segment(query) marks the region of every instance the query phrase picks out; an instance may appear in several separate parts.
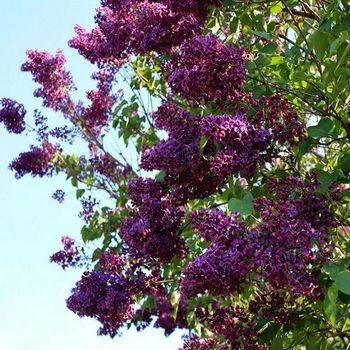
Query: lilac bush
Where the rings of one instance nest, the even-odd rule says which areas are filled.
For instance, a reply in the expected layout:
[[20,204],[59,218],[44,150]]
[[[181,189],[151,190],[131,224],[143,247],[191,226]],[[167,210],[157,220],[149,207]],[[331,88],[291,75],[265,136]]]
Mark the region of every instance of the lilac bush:
[[[62,114],[64,124],[57,125],[45,116],[45,112],[34,111],[34,126],[27,129],[39,142],[9,164],[18,179],[27,174],[39,177],[64,174],[75,189],[75,198],[81,202],[82,244],[68,237],[62,238],[63,248],[49,258],[66,270],[69,266],[86,269],[67,300],[67,307],[80,317],[91,317],[100,323],[99,334],[113,337],[133,326],[140,331],[151,325],[163,329],[166,337],[178,329],[188,331],[181,350],[278,349],[344,349],[349,346],[349,226],[350,126],[347,113],[349,72],[346,62],[349,54],[346,29],[348,5],[343,1],[246,1],[102,0],[95,17],[96,26],[90,32],[77,25],[69,45],[97,68],[92,76],[97,88],[86,92],[87,103],[75,99],[73,76],[65,67],[66,60],[62,50],[54,54],[29,49],[22,71],[30,72],[38,86],[33,95],[42,99],[44,106]],[[23,105],[5,97],[1,102],[0,121],[9,132],[20,134],[26,129],[28,114]],[[59,189],[52,197],[62,203],[68,194]]]

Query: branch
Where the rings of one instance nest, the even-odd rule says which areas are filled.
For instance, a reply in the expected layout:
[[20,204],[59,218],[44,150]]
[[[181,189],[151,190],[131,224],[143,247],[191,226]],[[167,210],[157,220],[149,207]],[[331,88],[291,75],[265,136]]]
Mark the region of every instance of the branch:
[[[289,9],[294,15],[300,16],[306,18],[317,20],[320,20],[319,16],[315,13],[314,12],[312,13],[301,11],[294,9]],[[288,11],[288,9],[285,9],[282,11]]]
[[322,67],[315,54],[311,48],[309,43],[306,37],[302,31],[297,20],[296,19],[292,10],[288,5],[285,0],[281,0],[284,5],[286,9],[290,14],[295,25],[307,46],[308,49],[313,60],[316,65],[318,71],[320,75],[321,77],[322,75]]

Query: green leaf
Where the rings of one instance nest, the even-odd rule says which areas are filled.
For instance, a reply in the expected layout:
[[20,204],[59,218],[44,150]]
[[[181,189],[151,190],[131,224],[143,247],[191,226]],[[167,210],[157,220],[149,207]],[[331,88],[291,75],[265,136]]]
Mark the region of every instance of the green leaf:
[[338,69],[346,60],[350,50],[350,44],[349,46],[348,44],[346,48],[340,57],[338,59],[337,64],[335,69]]
[[271,344],[271,350],[280,350],[284,348],[283,343],[283,338],[280,333],[278,333],[273,340]]
[[228,207],[230,211],[239,213],[242,215],[249,215],[253,213],[254,212],[253,197],[251,193],[250,192],[245,195],[243,199],[241,200],[237,198],[231,198],[228,204]]
[[275,53],[277,49],[277,45],[274,43],[270,43],[266,45],[261,49],[262,54],[263,53],[270,54]]
[[333,40],[331,44],[329,49],[330,55],[332,55],[337,51],[340,46],[344,41],[344,39],[343,38],[339,38],[334,40]]
[[338,289],[339,290],[344,293],[348,295],[350,295],[350,272],[348,271],[342,271],[336,276],[335,280],[335,284]]
[[277,65],[281,64],[284,60],[284,57],[283,56],[275,55],[277,56],[273,56],[271,60],[270,65]]
[[331,173],[325,172],[321,173],[319,177],[319,180],[321,184],[321,185],[316,192],[320,194],[326,192],[331,184],[340,180],[343,176],[341,170],[337,169]]
[[177,291],[175,291],[171,293],[170,301],[174,309],[172,315],[175,319],[176,317],[179,305],[180,297],[180,293]]
[[306,140],[302,140],[299,144],[299,156],[303,156],[304,155],[312,148],[312,144],[313,142],[312,138],[307,138]]
[[309,127],[308,129],[308,133],[309,137],[318,138],[320,138],[330,136],[330,133],[334,126],[334,124],[332,120],[328,118],[324,118],[319,121],[318,125]]
[[282,12],[282,11],[284,7],[283,3],[280,0],[278,3],[273,5],[270,9],[271,14],[276,14]]
[[98,248],[94,250],[92,257],[92,261],[94,262],[98,260],[99,260],[99,259],[101,256],[102,252],[100,248]]
[[333,325],[335,325],[337,318],[337,303],[336,305],[338,294],[338,290],[335,284],[335,282],[327,291],[323,306],[324,308],[324,312],[327,318],[331,323]]
[[344,265],[334,264],[328,264],[324,266],[323,265],[323,270],[327,273],[328,273],[330,277],[333,281],[335,280],[337,276],[340,272],[345,270],[345,266]]
[[350,152],[348,152],[340,157],[338,161],[338,167],[342,169],[345,172],[350,172]]
[[207,138],[203,136],[200,139],[200,154],[203,155],[204,151],[205,148],[208,142],[208,138]]
[[156,309],[157,305],[156,298],[152,296],[150,296],[143,302],[142,307],[142,309],[149,309],[153,310]]
[[272,40],[270,39],[272,38],[270,34],[266,32],[255,31],[251,31],[251,33],[263,38],[268,40]]
[[270,343],[272,339],[274,339],[279,330],[280,330],[281,326],[276,324],[277,323],[270,323],[266,326],[268,327],[263,327],[263,329],[260,333],[259,338],[264,344],[268,344]]
[[76,192],[76,198],[79,199],[84,195],[85,191],[84,189],[78,189]]
[[166,174],[164,171],[161,171],[157,173],[155,177],[156,180],[160,182],[163,182],[165,178]]
[[71,183],[73,187],[78,187],[78,181],[76,177],[74,177],[71,179]]
[[309,42],[312,48],[315,49],[317,57],[322,58],[327,50],[329,46],[329,40],[330,36],[326,33],[319,30],[316,30],[311,34],[309,38]]

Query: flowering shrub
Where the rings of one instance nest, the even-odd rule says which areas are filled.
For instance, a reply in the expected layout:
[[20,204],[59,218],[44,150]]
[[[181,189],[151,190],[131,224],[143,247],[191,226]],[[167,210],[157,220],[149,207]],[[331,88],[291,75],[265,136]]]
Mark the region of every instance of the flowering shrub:
[[[62,239],[63,249],[50,258],[64,269],[72,266],[86,269],[67,300],[67,307],[81,317],[91,317],[100,323],[99,334],[114,337],[125,327],[135,326],[139,332],[152,324],[169,335],[176,329],[189,330],[181,349],[345,349],[349,347],[350,246],[349,241],[350,125],[346,108],[349,103],[348,4],[344,1],[246,1],[102,0],[95,17],[96,26],[90,33],[78,25],[69,44],[98,68],[92,77],[97,83],[97,89],[85,93],[90,105],[73,99],[73,76],[65,67],[66,58],[61,50],[55,54],[30,50],[21,70],[31,73],[39,87],[33,94],[43,100],[43,106],[63,114],[64,125],[49,123],[44,112],[34,111],[34,126],[26,130],[34,133],[39,143],[20,155],[9,165],[18,179],[27,174],[40,177],[63,173],[70,180],[83,207],[79,215],[84,221],[81,244],[67,236]],[[0,121],[10,133],[24,133],[28,117],[24,105],[4,97],[1,101]],[[87,147],[78,154],[69,154],[78,137]],[[52,197],[63,204],[67,193],[57,189]]]

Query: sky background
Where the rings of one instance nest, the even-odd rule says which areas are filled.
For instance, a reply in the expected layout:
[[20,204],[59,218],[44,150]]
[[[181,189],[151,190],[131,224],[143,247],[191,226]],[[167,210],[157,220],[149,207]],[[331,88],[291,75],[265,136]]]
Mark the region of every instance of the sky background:
[[[82,223],[78,216],[79,206],[72,191],[66,186],[63,178],[37,179],[26,177],[18,181],[8,169],[8,164],[22,151],[27,150],[31,142],[30,137],[10,135],[0,126],[1,149],[0,154],[0,250],[1,254],[0,273],[0,349],[5,350],[108,350],[112,349],[125,350],[138,350],[177,349],[181,343],[180,334],[177,333],[168,338],[164,337],[162,331],[151,328],[143,332],[125,331],[121,338],[112,339],[97,336],[98,322],[88,319],[80,319],[65,307],[65,301],[75,283],[80,277],[81,271],[69,270],[65,272],[55,265],[49,263],[49,255],[60,249],[60,239],[63,234],[78,237]],[[78,55],[75,50],[67,48],[66,41],[73,36],[73,26],[77,23],[90,28],[93,24],[94,9],[99,5],[97,0],[15,0],[2,1],[0,15],[0,97],[10,97],[26,105],[29,115],[37,108],[41,107],[41,101],[31,96],[35,86],[29,74],[20,72],[20,66],[25,60],[25,50],[33,48],[54,52],[60,48],[64,49],[68,60],[68,68],[72,71],[76,85],[83,92],[95,86],[89,77],[94,68]],[[63,206],[51,199],[51,195],[57,188],[67,188],[70,194]],[[46,109],[44,114],[50,118],[58,117]]]

